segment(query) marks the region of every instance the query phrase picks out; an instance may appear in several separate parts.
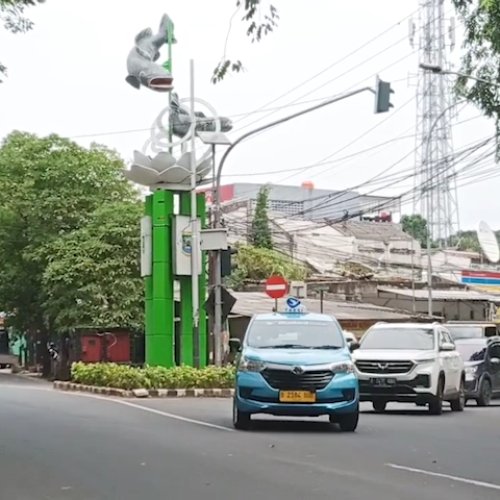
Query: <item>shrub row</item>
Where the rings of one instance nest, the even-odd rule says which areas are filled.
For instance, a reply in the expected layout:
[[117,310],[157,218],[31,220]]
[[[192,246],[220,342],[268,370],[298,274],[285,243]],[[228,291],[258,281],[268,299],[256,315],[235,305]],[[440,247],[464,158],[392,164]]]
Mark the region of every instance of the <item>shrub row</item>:
[[111,387],[128,390],[140,388],[153,389],[206,388],[233,388],[235,372],[233,366],[223,367],[209,366],[201,369],[185,366],[171,368],[157,367],[150,367],[140,368],[112,363],[100,363],[90,364],[78,362],[72,364],[72,382],[88,385],[104,387]]

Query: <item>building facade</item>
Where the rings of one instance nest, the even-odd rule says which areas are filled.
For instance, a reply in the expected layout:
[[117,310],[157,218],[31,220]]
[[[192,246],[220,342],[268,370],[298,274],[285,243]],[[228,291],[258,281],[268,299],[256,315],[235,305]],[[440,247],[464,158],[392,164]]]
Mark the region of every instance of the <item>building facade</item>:
[[[237,183],[220,186],[220,202],[225,205],[248,201],[252,211],[260,189],[267,186],[269,190],[269,211],[276,216],[289,217],[307,220],[320,221],[337,221],[343,219],[360,220],[365,217],[376,217],[389,215],[388,220],[399,218],[401,209],[400,201],[393,198],[364,195],[353,191],[339,191],[324,189],[318,189],[310,182],[305,182],[300,186],[295,186],[249,183]],[[208,203],[212,203],[212,188],[208,187],[201,190],[206,193]]]

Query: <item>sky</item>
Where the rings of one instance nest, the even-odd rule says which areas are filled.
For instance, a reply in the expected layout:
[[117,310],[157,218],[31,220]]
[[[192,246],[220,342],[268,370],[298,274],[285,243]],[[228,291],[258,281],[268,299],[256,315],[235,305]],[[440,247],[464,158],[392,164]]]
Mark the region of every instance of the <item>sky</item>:
[[[167,105],[166,95],[145,89],[137,90],[125,83],[127,57],[137,33],[148,26],[156,30],[164,12],[174,20],[177,42],[173,54],[174,87],[182,99],[190,96],[189,61],[194,60],[196,97],[211,103],[220,115],[229,116],[234,122],[231,139],[268,122],[347,91],[375,84],[376,75],[392,83],[394,108],[387,114],[375,114],[373,94],[360,94],[264,132],[234,148],[224,168],[224,182],[268,182],[298,185],[307,180],[324,189],[353,189],[369,194],[394,196],[414,188],[414,178],[406,176],[415,167],[415,130],[417,118],[418,43],[412,48],[409,38],[411,20],[418,24],[418,0],[359,0],[352,2],[333,0],[273,0],[280,14],[279,28],[259,43],[252,44],[245,34],[245,24],[241,22],[241,12],[235,13],[236,0],[177,0],[172,2],[119,0],[48,0],[43,4],[26,12],[36,25],[29,34],[13,35],[0,30],[0,61],[8,66],[9,76],[0,87],[0,138],[17,129],[43,135],[56,132],[86,146],[95,141],[117,150],[127,163],[136,149],[141,149],[158,114]],[[470,169],[477,157],[464,155],[463,150],[494,135],[494,124],[471,105],[459,106],[453,118],[453,145],[457,158],[460,229],[475,229],[482,218],[495,228],[500,228],[500,180],[495,175],[493,156],[485,157],[475,171]],[[210,82],[212,71],[225,52],[228,57],[242,60],[246,70],[215,85]],[[456,18],[456,46],[449,59],[458,71],[461,52],[462,25]],[[388,169],[394,177],[383,177],[377,184],[365,182]],[[404,213],[419,211],[410,198],[403,208]],[[445,0],[449,25],[454,14],[451,5]],[[491,152],[491,146],[480,149],[478,154]],[[161,60],[167,58],[165,48]]]

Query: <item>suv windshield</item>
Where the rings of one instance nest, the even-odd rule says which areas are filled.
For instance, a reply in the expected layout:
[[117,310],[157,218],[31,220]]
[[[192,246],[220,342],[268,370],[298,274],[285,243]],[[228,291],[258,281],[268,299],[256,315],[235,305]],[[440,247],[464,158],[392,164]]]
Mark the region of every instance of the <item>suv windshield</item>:
[[376,328],[367,332],[360,345],[360,349],[398,349],[421,350],[433,350],[435,342],[433,329],[425,328],[404,328]]
[[446,327],[450,333],[453,339],[480,338],[484,337],[484,331],[483,327],[479,326],[461,325],[457,325],[445,324]]
[[344,347],[344,341],[342,332],[336,324],[330,321],[284,320],[255,320],[251,325],[247,335],[247,346],[255,348],[306,348],[310,349],[329,348],[335,349]]
[[470,361],[480,361],[484,360],[486,352],[486,347],[485,343],[469,344],[470,343],[464,344],[457,342],[456,347],[465,362]]

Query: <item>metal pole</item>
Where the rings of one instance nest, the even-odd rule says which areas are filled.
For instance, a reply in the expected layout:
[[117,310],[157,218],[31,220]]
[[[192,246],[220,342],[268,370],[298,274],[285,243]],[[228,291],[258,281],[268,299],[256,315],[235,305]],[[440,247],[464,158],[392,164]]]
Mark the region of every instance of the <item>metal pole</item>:
[[[168,70],[172,75],[173,70],[172,53],[173,35],[174,25],[170,20],[167,26],[167,33],[168,55]],[[169,134],[168,138],[170,144],[169,151],[171,155],[173,153],[173,149],[171,145],[173,141],[173,121],[170,117],[172,101],[172,94],[173,93],[169,92]]]
[[190,63],[190,102],[191,108],[190,112],[191,126],[191,154],[190,156],[191,164],[191,258],[192,292],[193,320],[193,359],[195,367],[200,367],[200,349],[199,326],[199,255],[200,250],[198,233],[199,231],[197,213],[196,184],[196,160],[195,149],[196,145],[195,140],[196,139],[195,132],[196,124],[194,110],[195,105],[194,100],[194,62],[191,58]]
[[[216,366],[222,366],[222,298],[221,289],[222,285],[221,266],[221,250],[217,250],[215,253],[214,287],[214,351],[214,361]],[[215,144],[212,144],[213,176],[213,193],[214,207],[218,202],[218,192],[215,183],[216,164],[215,153]]]
[[[274,126],[281,124],[308,113],[316,110],[333,103],[338,102],[361,93],[368,91],[374,93],[376,92],[370,87],[364,87],[330,99],[328,99],[314,106],[310,107],[257,128],[244,134],[231,144],[224,153],[218,166],[216,178],[216,191],[220,192],[221,175],[224,164],[230,152],[240,143],[251,136]],[[216,227],[219,227],[220,217],[220,203],[215,204],[215,219]]]
[[[432,277],[431,241],[432,234],[431,233],[431,227],[427,226],[426,244],[427,254],[427,270],[428,292],[428,316],[432,317],[433,315]],[[430,155],[431,134],[443,116],[455,106],[467,101],[466,99],[462,99],[446,107],[436,118],[429,130],[426,142],[425,156],[427,169],[431,160]],[[432,179],[430,177],[426,179],[428,184],[426,188],[428,190],[427,197],[427,212],[429,215],[430,203],[430,192]]]

